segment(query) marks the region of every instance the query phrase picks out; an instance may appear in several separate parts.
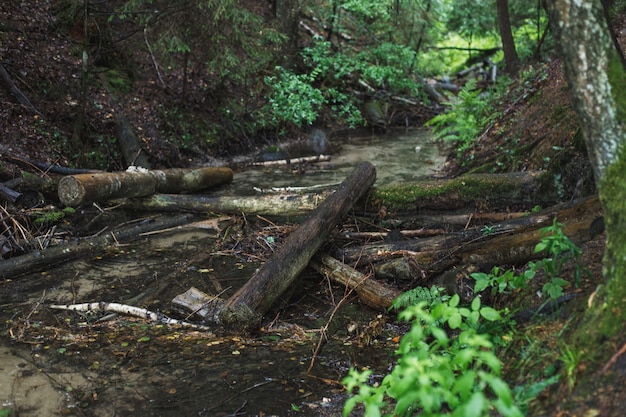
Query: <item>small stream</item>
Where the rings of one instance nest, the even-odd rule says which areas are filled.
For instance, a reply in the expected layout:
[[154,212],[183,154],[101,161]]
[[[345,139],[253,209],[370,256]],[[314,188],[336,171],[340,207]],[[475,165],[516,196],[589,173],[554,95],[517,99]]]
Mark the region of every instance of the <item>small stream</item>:
[[[52,310],[46,306],[53,303],[111,302],[129,303],[183,319],[171,308],[170,299],[193,286],[226,299],[252,275],[261,262],[252,254],[219,253],[213,250],[220,237],[214,229],[182,228],[159,234],[45,271],[1,281],[0,304],[4,327],[0,341],[0,415],[39,416],[65,415],[94,416],[340,416],[345,395],[340,383],[350,367],[371,367],[379,377],[393,364],[394,338],[403,332],[396,324],[382,322],[378,312],[362,306],[353,295],[337,309],[346,289],[329,283],[313,271],[306,270],[287,293],[264,318],[259,333],[251,335],[224,334],[218,326],[200,331],[154,324],[142,319],[98,313],[80,313]],[[307,166],[304,172],[281,168],[256,168],[235,174],[233,185],[220,190],[227,193],[249,192],[254,187],[300,187],[341,182],[358,162],[368,160],[377,165],[378,185],[424,178],[444,162],[445,155],[424,131],[383,136],[347,136],[341,139],[341,151],[329,162]],[[94,228],[123,222],[114,210],[105,214],[85,212],[84,216],[99,216]],[[368,344],[354,328],[365,330],[374,325],[382,326],[382,334]],[[158,291],[158,297],[142,299],[141,294]]]
[[250,193],[255,188],[309,187],[323,185],[336,185],[345,179],[360,162],[368,161],[374,164],[377,170],[377,179],[375,185],[385,185],[407,181],[414,181],[428,176],[445,162],[446,154],[441,144],[433,140],[430,130],[415,130],[400,133],[372,134],[355,132],[331,139],[332,143],[340,147],[339,151],[333,154],[330,161],[309,164],[301,170],[291,166],[252,167],[236,174],[232,185],[221,192],[228,194]]

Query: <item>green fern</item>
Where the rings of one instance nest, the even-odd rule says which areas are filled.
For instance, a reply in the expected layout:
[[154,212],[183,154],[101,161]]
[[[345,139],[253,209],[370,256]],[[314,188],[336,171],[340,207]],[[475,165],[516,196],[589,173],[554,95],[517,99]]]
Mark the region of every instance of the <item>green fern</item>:
[[445,295],[445,288],[434,286],[429,288],[420,286],[403,293],[394,300],[389,310],[401,310],[409,306],[415,305],[421,302],[426,302],[429,307],[432,307],[448,300],[451,296]]
[[476,88],[478,83],[475,78],[466,83],[457,96],[451,96],[447,104],[451,107],[447,112],[436,116],[426,123],[427,126],[433,126],[433,133],[440,139],[444,141],[452,141],[457,143],[457,151],[459,155],[469,148],[479,133],[484,123],[484,119],[483,114],[487,105],[487,101],[481,97],[481,90]]

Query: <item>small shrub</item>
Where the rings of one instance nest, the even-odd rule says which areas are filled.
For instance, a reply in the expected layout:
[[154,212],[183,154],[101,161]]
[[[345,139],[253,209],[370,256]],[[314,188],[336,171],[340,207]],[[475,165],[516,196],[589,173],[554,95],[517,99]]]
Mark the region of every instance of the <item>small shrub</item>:
[[[438,304],[428,311],[426,301],[410,306],[399,315],[401,319],[412,322],[411,330],[402,338],[397,353],[400,357],[397,364],[377,387],[367,384],[371,371],[367,370],[362,372],[352,369],[343,382],[349,392],[357,391],[345,404],[343,415],[348,416],[358,402],[365,405],[365,416],[381,416],[383,412],[393,409],[393,416],[421,415],[425,417],[432,416],[488,416],[493,408],[504,416],[522,416],[521,412],[515,404],[510,388],[500,377],[501,364],[493,352],[493,345],[488,334],[478,332],[480,320],[496,321],[501,319],[499,312],[489,307],[481,307],[479,297],[474,299],[469,308],[459,307],[459,295],[454,295],[447,301]],[[457,337],[451,339],[445,328],[460,331]]]

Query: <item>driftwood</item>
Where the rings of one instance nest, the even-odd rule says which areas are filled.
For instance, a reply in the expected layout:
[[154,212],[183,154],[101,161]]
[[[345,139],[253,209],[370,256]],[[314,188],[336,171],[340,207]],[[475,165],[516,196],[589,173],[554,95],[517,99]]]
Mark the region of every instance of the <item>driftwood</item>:
[[297,194],[293,193],[269,194],[254,196],[223,196],[189,195],[157,194],[148,197],[127,199],[123,205],[128,208],[144,210],[178,211],[238,213],[287,216],[294,215],[301,215],[312,211],[316,208],[330,195],[331,190],[318,193]]
[[210,331],[209,327],[171,318],[159,312],[153,312],[146,309],[124,304],[104,302],[97,302],[95,303],[86,303],[66,305],[50,305],[47,307],[54,309],[73,311],[85,313],[105,312],[109,312],[127,315],[149,320],[161,324],[171,325],[198,330]]
[[[375,309],[386,310],[401,293],[401,291],[362,273],[346,265],[327,254],[318,254],[310,261],[308,265],[335,282],[355,290],[361,302]],[[172,307],[188,317],[196,316],[206,321],[218,321],[218,315],[225,302],[216,296],[211,296],[192,286],[184,293],[177,295],[172,301]]]
[[9,92],[15,97],[18,102],[32,113],[37,115],[43,118],[43,116],[34,106],[26,96],[17,86],[13,81],[11,77],[4,67],[4,66],[0,64],[0,77],[3,81]]
[[316,156],[311,156],[294,158],[277,160],[265,161],[256,161],[251,164],[254,166],[269,166],[284,165],[305,163],[326,162],[331,160],[331,155],[318,155]]
[[230,168],[201,168],[197,169],[179,169],[127,172],[81,174],[63,178],[59,183],[58,190],[59,199],[63,204],[71,206],[110,199],[145,196],[160,192],[190,192],[226,183],[232,181],[233,173]]
[[305,222],[287,237],[284,243],[264,265],[255,272],[250,280],[229,299],[219,313],[219,320],[226,328],[251,329],[258,327],[260,317],[265,313],[302,271],[336,225],[349,211],[357,200],[372,186],[376,177],[375,167],[370,162],[364,162],[347,178],[342,183],[335,192],[326,199]]
[[319,254],[308,264],[322,274],[327,276],[332,280],[355,290],[358,295],[361,302],[373,308],[380,310],[386,310],[401,293],[397,288],[391,287],[380,281],[375,280],[373,277],[363,274],[327,254]]
[[43,250],[35,250],[23,255],[3,260],[0,264],[0,277],[7,279],[26,273],[32,273],[62,262],[92,253],[102,252],[109,246],[113,244],[128,242],[141,238],[145,234],[186,224],[192,219],[191,215],[180,215],[175,217],[161,218],[154,221],[140,224],[118,231],[109,232],[101,236],[86,238],[64,244],[53,246]]
[[600,201],[597,197],[589,197],[572,204],[560,206],[537,215],[536,220],[543,217],[544,221],[526,226],[503,234],[489,234],[468,242],[455,243],[452,239],[447,247],[426,247],[422,250],[414,251],[402,249],[388,252],[380,252],[375,270],[376,276],[398,279],[423,279],[434,274],[442,272],[455,265],[467,265],[471,264],[486,268],[496,265],[521,264],[546,255],[534,252],[535,246],[543,236],[542,228],[550,225],[554,217],[563,224],[562,232],[578,245],[590,240],[603,231],[603,226]]

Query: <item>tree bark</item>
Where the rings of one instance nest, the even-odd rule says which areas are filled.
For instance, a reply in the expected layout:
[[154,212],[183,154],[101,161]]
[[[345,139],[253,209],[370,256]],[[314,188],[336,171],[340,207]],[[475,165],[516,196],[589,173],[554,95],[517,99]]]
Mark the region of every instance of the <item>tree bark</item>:
[[518,54],[517,55],[514,39],[512,33],[508,9],[508,0],[496,0],[496,4],[499,30],[502,42],[505,61],[506,72],[511,76],[515,76],[520,66]]
[[603,208],[607,234],[607,244],[603,264],[603,271],[606,284],[597,290],[590,309],[585,314],[586,323],[577,330],[577,347],[584,357],[597,362],[606,360],[611,354],[606,348],[618,343],[623,343],[624,327],[626,320],[626,168],[626,130],[623,125],[626,118],[626,100],[623,95],[626,90],[626,74],[620,56],[612,41],[601,0],[578,1],[574,0],[561,0],[557,2],[546,2],[556,42],[564,65],[565,73],[584,137],[598,187]]
[[258,326],[260,318],[295,279],[306,266],[339,221],[347,214],[354,204],[374,183],[376,176],[375,166],[368,162],[364,162],[347,178],[341,184],[335,192],[325,200],[299,228],[288,236],[283,245],[262,267],[257,270],[250,280],[229,299],[219,314],[220,321],[226,328],[245,329],[252,329]]
[[[437,244],[428,242],[420,243],[418,250],[399,249],[385,253],[379,250],[377,255],[380,262],[374,267],[377,278],[389,278],[397,280],[426,280],[431,276],[442,272],[454,265],[476,264],[480,267],[489,268],[495,265],[511,265],[522,264],[530,260],[541,257],[542,253],[535,253],[534,248],[543,235],[541,229],[551,224],[553,218],[564,224],[563,231],[576,245],[589,241],[603,230],[601,207],[598,197],[590,197],[573,206],[562,209],[553,215],[543,214],[517,230],[513,230],[509,227],[502,229],[510,231],[502,234],[496,233],[484,236],[479,233],[468,234],[462,239],[454,239],[450,237],[439,237]],[[359,258],[360,263],[375,262],[375,258],[366,256],[369,251]],[[385,257],[393,259],[385,261]]]
[[313,259],[309,264],[319,272],[326,275],[332,280],[346,286],[347,288],[354,289],[363,303],[375,309],[382,310],[386,310],[401,293],[398,289],[392,287],[387,285],[383,282],[375,280],[372,276],[365,275],[332,257],[327,254],[320,254]]
[[552,204],[559,200],[556,191],[542,187],[542,173],[536,172],[520,172],[503,174],[470,174],[447,180],[435,180],[401,184],[376,188],[374,196],[387,201],[396,201],[405,208],[416,209],[450,210],[466,208],[472,205],[478,205],[485,207],[513,204]]
[[236,213],[288,216],[305,214],[314,210],[331,194],[330,190],[318,193],[297,194],[293,193],[283,194],[267,194],[256,196],[225,196],[191,195],[157,194],[147,197],[130,199],[124,202],[124,207],[143,210],[177,211]]
[[168,193],[175,192],[191,192],[226,183],[232,181],[233,173],[231,168],[220,168],[180,169],[129,172],[99,173],[82,174],[65,177],[59,182],[58,193],[60,201],[67,206],[75,206],[87,203],[118,198],[126,198],[146,196],[158,192]]

